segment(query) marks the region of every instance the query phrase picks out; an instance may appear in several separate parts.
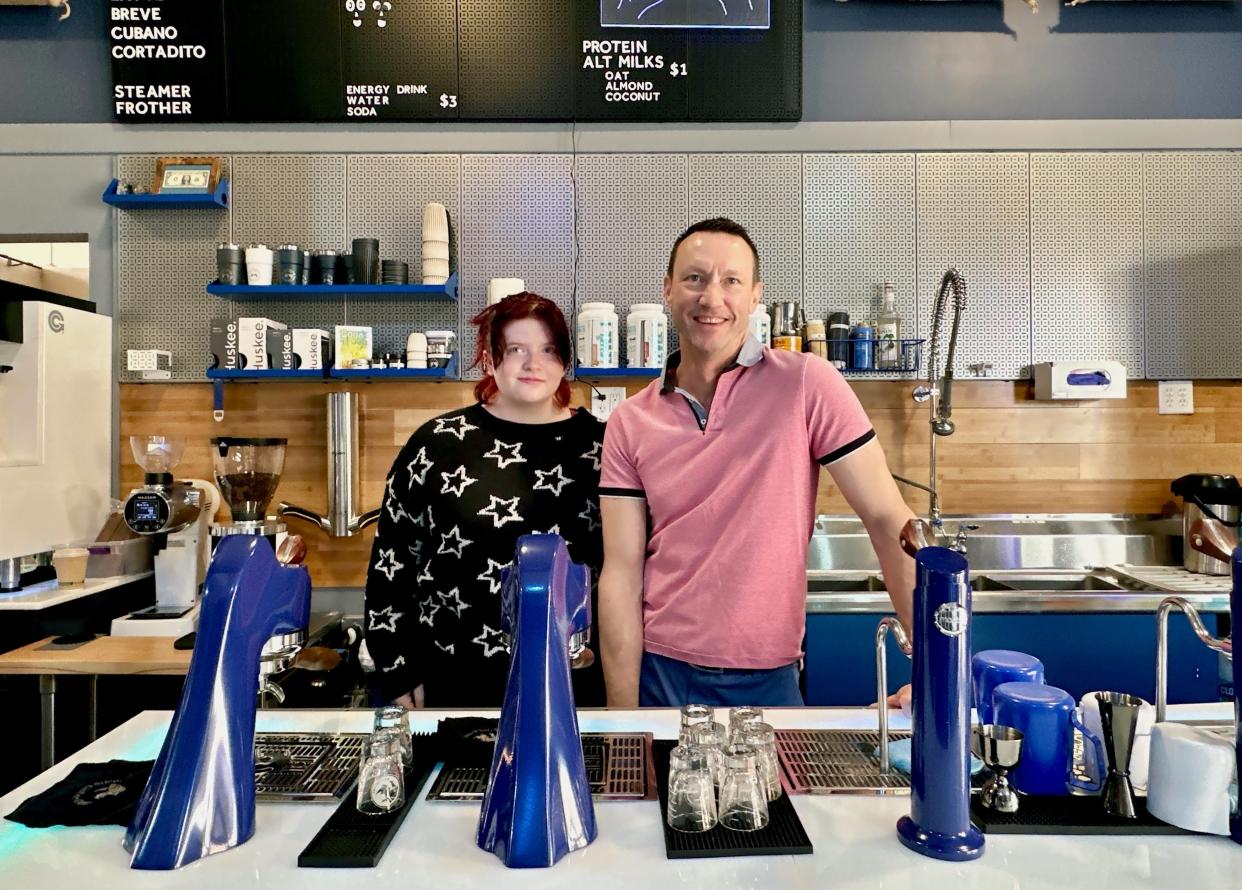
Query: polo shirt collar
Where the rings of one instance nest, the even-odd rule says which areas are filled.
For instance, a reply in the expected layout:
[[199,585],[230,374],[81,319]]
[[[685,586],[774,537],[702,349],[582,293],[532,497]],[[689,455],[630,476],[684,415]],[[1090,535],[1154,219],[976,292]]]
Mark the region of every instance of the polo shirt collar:
[[[738,367],[752,367],[760,362],[763,358],[764,346],[753,334],[748,333],[736,358],[729,366],[725,368],[725,372]],[[681,359],[680,350],[676,350],[669,355],[662,373],[660,390],[661,394],[673,393],[677,389],[676,371]]]

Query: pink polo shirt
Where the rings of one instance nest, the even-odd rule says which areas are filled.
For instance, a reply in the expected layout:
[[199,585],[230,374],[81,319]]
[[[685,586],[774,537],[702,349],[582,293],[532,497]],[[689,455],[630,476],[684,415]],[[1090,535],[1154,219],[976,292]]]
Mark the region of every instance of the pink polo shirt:
[[616,408],[607,423],[601,469],[600,496],[645,498],[650,519],[643,596],[645,650],[701,666],[754,669],[784,666],[801,658],[805,624],[807,550],[813,524],[819,468],[844,457],[874,438],[874,431],[855,394],[837,370],[817,356],[770,349],[750,340],[735,366],[721,376],[703,428],[686,396],[674,390],[672,379],[657,381]]

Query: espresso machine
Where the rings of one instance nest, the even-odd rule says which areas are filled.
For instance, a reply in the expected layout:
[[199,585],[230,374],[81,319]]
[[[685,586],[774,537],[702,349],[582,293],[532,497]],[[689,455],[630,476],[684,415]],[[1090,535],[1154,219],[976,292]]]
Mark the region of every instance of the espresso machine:
[[155,605],[113,620],[110,633],[115,636],[181,636],[194,630],[197,623],[199,590],[205,578],[210,555],[209,529],[221,495],[209,481],[197,479],[176,480],[172,474],[184,454],[185,442],[176,438],[154,435],[130,436],[130,446],[135,460],[144,472],[143,485],[128,494],[122,509],[125,524],[132,532],[153,538],[156,596]]

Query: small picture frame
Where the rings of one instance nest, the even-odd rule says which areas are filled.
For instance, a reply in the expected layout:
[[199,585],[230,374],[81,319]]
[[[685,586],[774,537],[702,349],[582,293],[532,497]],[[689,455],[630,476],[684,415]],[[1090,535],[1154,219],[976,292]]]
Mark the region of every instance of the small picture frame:
[[218,157],[162,157],[157,159],[156,172],[152,193],[211,194],[218,185],[221,165]]

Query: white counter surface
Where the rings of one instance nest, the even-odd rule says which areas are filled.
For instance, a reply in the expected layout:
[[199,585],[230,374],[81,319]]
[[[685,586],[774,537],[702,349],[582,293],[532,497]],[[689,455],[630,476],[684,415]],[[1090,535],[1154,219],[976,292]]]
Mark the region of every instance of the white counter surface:
[[[474,844],[478,805],[420,800],[405,821],[376,870],[297,869],[295,859],[332,811],[328,804],[259,804],[255,837],[237,849],[208,857],[174,873],[129,870],[120,827],[31,829],[0,820],[0,886],[15,888],[88,888],[95,890],[195,887],[227,890],[360,887],[493,888],[509,887],[635,890],[757,888],[880,888],[884,890],[1129,890],[1136,887],[1225,890],[1240,886],[1242,847],[1224,838],[1200,836],[1055,837],[992,835],[983,858],[971,863],[945,863],[920,856],[899,845],[893,825],[909,808],[908,798],[798,796],[794,802],[816,850],[812,856],[666,860],[656,802],[597,802],[599,838],[550,869],[510,870]],[[0,800],[0,813],[10,813],[20,802],[64,777],[78,763],[115,758],[144,759],[156,756],[171,714],[147,711]],[[264,711],[259,714],[259,731],[315,730],[360,732],[369,729],[371,714],[366,711]],[[583,731],[654,731],[657,737],[674,737],[678,720],[675,711],[582,711],[580,720]],[[875,727],[875,712],[851,709],[768,710],[769,721],[779,728]],[[1232,707],[1225,704],[1173,707],[1173,719],[1232,719]],[[432,731],[438,718],[474,712],[420,712],[412,719],[414,731]],[[897,716],[893,728],[909,727]]]
[[0,611],[8,610],[17,611],[36,611],[76,600],[125,585],[153,575],[153,570],[137,574],[104,578],[89,578],[81,585],[62,586],[54,579],[25,587],[19,591],[0,593]]

